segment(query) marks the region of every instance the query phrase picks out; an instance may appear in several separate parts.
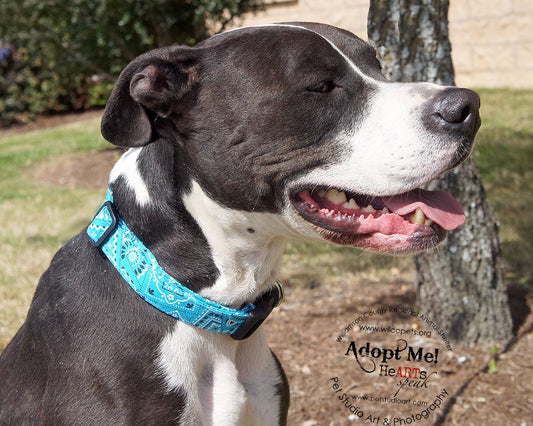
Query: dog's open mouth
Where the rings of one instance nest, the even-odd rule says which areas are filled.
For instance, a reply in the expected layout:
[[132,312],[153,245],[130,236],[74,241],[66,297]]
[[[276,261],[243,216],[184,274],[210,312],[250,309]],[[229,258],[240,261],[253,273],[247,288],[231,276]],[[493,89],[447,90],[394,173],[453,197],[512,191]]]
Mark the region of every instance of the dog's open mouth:
[[292,204],[301,217],[316,226],[323,237],[337,244],[360,246],[374,251],[387,252],[404,252],[424,249],[434,246],[444,239],[446,231],[454,229],[465,221],[464,213],[460,204],[449,194],[443,191],[429,191],[418,189],[402,194],[384,197],[377,197],[347,192],[335,189],[316,188],[296,191],[291,198]]

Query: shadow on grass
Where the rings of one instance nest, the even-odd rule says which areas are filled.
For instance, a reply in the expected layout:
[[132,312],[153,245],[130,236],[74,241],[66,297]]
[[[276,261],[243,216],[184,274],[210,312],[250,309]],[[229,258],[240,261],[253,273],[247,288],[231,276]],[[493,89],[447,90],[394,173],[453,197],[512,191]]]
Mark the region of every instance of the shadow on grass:
[[314,288],[337,283],[341,280],[351,280],[364,281],[369,284],[381,281],[385,279],[398,280],[400,276],[407,274],[413,269],[412,258],[408,256],[395,256],[370,253],[356,248],[337,246],[320,242],[299,242],[289,242],[284,257],[282,278],[287,284],[309,288]]
[[515,131],[507,127],[492,127],[489,132],[481,133],[477,144],[476,163],[482,175],[488,198],[495,211],[500,222],[500,240],[505,266],[507,283],[512,284],[519,284],[533,290],[533,219],[533,133],[528,131]]

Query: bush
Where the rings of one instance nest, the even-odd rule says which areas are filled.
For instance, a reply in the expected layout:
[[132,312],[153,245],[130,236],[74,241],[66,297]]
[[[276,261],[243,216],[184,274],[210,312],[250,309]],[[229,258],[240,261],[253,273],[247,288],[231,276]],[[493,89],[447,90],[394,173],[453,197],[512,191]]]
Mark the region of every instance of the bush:
[[[26,121],[43,112],[78,110],[105,103],[113,82],[127,63],[145,51],[166,45],[179,44],[192,45],[225,28],[239,15],[259,7],[262,0],[153,0],[147,3],[134,0],[32,0],[3,0],[0,4],[0,125],[6,125],[15,121]],[[11,50],[11,58],[2,60],[2,49]]]

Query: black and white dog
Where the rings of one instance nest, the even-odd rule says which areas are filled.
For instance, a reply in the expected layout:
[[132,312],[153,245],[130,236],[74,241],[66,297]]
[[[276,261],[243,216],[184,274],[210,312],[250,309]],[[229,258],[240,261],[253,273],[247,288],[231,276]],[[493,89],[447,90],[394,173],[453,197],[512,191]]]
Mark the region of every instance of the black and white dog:
[[[406,253],[433,247],[465,219],[459,204],[448,194],[416,189],[463,161],[470,153],[479,124],[479,96],[468,90],[424,84],[394,84],[383,79],[373,48],[349,32],[321,24],[298,23],[248,27],[215,36],[193,48],[178,46],[151,51],[137,58],[123,71],[107,104],[102,123],[103,136],[111,143],[129,148],[111,172],[112,205],[100,216],[122,221],[155,258],[162,269],[197,297],[249,315],[274,290],[285,242],[289,237],[319,240],[384,252]],[[112,234],[101,235],[96,245],[84,229],[57,253],[39,284],[26,321],[2,355],[0,363],[0,423],[4,425],[135,424],[269,425],[286,423],[289,393],[283,370],[268,346],[262,326],[239,338],[174,319],[138,296],[99,244]]]

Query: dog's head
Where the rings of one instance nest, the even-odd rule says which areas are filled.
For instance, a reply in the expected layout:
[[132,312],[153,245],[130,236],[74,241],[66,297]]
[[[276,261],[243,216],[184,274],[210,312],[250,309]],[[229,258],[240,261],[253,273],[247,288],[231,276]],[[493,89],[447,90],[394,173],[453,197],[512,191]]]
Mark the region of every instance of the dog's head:
[[186,166],[188,174],[212,200],[226,208],[249,212],[275,213],[283,218],[283,225],[271,232],[286,233],[379,251],[408,252],[434,246],[465,219],[459,204],[447,193],[422,191],[417,189],[463,161],[469,155],[479,124],[479,97],[469,90],[425,84],[398,84],[388,82],[382,75],[373,48],[349,32],[319,24],[284,24],[243,28],[212,37],[194,48],[173,47],[152,51],[134,60],[122,73],[106,108],[102,124],[103,137],[117,145],[138,147],[163,139],[172,143]]

